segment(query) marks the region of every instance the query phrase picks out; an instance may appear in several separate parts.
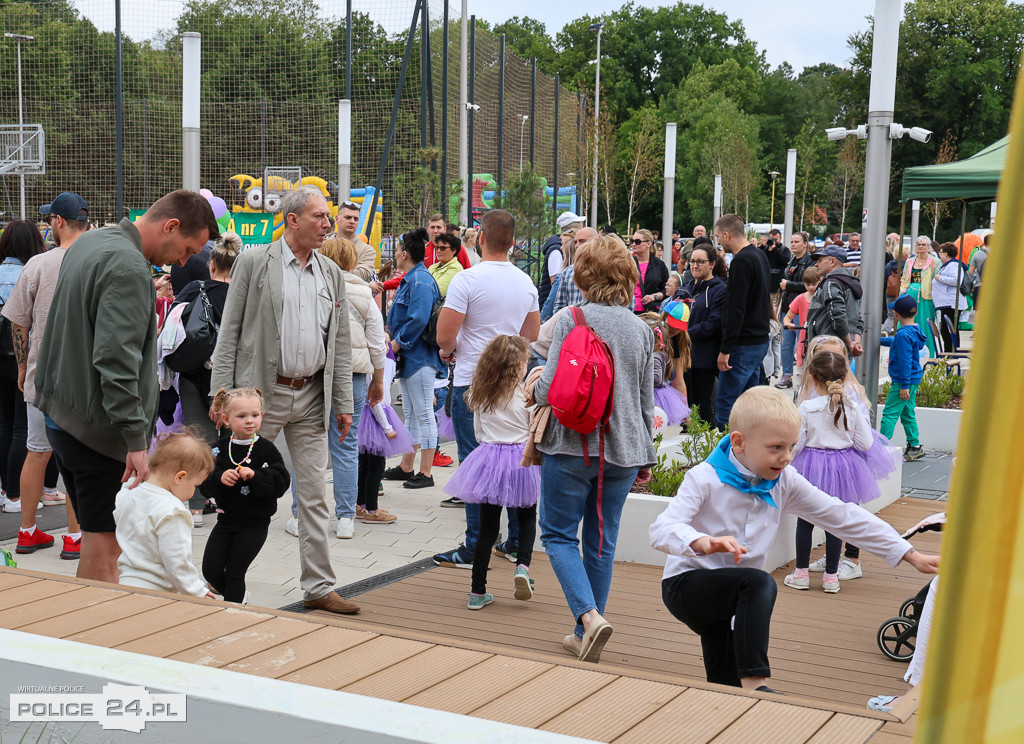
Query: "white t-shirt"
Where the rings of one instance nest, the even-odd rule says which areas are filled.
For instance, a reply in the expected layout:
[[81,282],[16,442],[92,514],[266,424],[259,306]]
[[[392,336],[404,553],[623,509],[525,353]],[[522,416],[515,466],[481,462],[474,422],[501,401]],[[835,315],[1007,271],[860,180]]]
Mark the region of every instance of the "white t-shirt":
[[548,267],[549,275],[552,279],[559,274],[563,267],[563,253],[559,250],[555,250],[550,253],[548,259]]
[[498,335],[518,335],[528,314],[539,310],[537,289],[526,273],[508,261],[482,261],[477,265],[455,275],[451,282],[444,306],[466,315],[456,340],[456,363],[454,375],[454,386],[471,386],[477,362],[485,347]]

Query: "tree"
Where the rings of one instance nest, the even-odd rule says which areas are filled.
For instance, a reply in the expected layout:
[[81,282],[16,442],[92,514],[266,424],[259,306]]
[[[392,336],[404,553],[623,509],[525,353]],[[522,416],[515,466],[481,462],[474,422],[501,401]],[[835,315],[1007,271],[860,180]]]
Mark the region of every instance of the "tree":
[[[805,217],[811,224],[815,224],[815,216],[811,212],[814,207],[814,195],[826,193],[828,182],[830,165],[835,161],[834,148],[828,141],[823,131],[814,124],[806,122],[794,142],[797,153],[797,188],[800,198],[798,225],[800,230],[804,229]],[[812,196],[812,203],[808,204],[808,195]]]
[[831,184],[831,200],[840,228],[840,232],[845,232],[845,225],[849,209],[854,199],[861,193],[865,168],[864,147],[859,139],[853,138],[847,138],[839,148],[836,157],[836,165]]
[[[947,203],[937,200],[933,202],[925,201],[921,206],[926,217],[931,214],[932,229],[931,233],[933,237],[937,235],[939,221],[947,215],[953,213]],[[940,146],[935,164],[942,164],[952,162],[956,159],[956,148],[952,141],[954,135],[948,131]]]
[[636,208],[655,190],[657,183],[657,175],[661,164],[660,151],[662,122],[657,110],[652,105],[638,110],[620,129],[619,140],[618,166],[626,184],[627,212],[627,233],[632,235],[633,217]]
[[552,77],[557,71],[557,62],[558,54],[553,41],[547,33],[545,24],[529,17],[514,16],[506,21],[494,27],[493,32],[497,35],[505,34],[507,46],[524,59],[537,58],[538,70]]
[[543,196],[542,179],[534,173],[532,163],[527,163],[522,171],[510,177],[505,188],[504,208],[512,214],[515,219],[517,240],[532,246],[538,243],[546,234],[550,220],[544,219],[547,212],[546,201]]

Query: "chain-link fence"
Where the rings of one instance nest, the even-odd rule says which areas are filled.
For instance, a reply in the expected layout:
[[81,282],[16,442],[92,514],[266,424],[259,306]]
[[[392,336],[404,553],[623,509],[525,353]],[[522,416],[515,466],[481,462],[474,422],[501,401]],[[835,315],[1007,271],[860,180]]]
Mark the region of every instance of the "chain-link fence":
[[[231,188],[230,178],[244,174],[256,181],[268,167],[301,167],[303,175],[323,178],[332,187],[338,179],[338,100],[346,96],[346,3],[342,0],[216,0],[124,0],[121,4],[123,71],[123,208],[141,209],[182,183],[182,33],[195,31],[202,35],[201,186],[242,209],[245,191]],[[83,194],[97,220],[115,219],[117,202],[114,3],[91,0],[30,0],[0,5],[5,32],[33,37],[21,43],[24,122],[43,125],[46,137],[46,174],[26,176],[28,216],[64,189]],[[500,72],[500,39],[478,26],[475,34],[472,160],[474,207],[496,206],[493,193],[531,159],[548,188],[572,186],[571,152],[579,139],[576,92],[560,89],[558,127],[554,120],[555,81],[537,72],[534,83],[532,65],[506,48],[503,87]],[[438,1],[428,6],[429,54],[423,55],[421,22],[415,31],[389,159],[382,180],[383,234],[393,234],[423,222],[423,214],[448,201],[452,218],[458,201],[444,198],[459,179],[459,17],[449,21],[447,93],[444,97],[444,5]],[[356,2],[352,18],[352,189],[376,185],[416,0]],[[5,37],[0,65],[0,124],[18,123],[19,83],[15,41]],[[19,214],[18,177],[9,172],[0,179],[0,211],[6,220]],[[558,210],[578,204],[564,193]],[[499,142],[499,109],[504,95]]]

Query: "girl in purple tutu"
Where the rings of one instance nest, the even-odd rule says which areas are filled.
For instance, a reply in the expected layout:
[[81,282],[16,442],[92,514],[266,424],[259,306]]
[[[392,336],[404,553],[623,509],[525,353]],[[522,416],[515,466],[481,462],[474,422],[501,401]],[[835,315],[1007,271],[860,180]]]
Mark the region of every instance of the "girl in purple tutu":
[[[799,406],[802,417],[802,426],[792,466],[814,486],[845,503],[863,504],[880,496],[877,480],[864,455],[874,444],[869,422],[846,387],[845,380],[849,367],[845,356],[835,351],[818,351],[807,363],[804,373],[813,387],[813,397],[808,397]],[[785,585],[798,590],[809,590],[809,561],[813,524],[798,518],[796,533],[796,568],[784,581]],[[823,588],[826,593],[836,594],[840,588],[838,572],[842,543],[840,538],[826,532],[826,550]]]
[[401,419],[390,405],[390,394],[395,372],[395,362],[389,344],[385,361],[384,386],[384,398],[372,407],[368,406],[369,414],[363,416],[358,433],[358,470],[356,518],[367,524],[393,524],[398,518],[386,510],[378,507],[378,497],[387,458],[414,452],[411,435]]
[[515,599],[530,600],[533,594],[533,583],[529,571],[536,533],[537,505],[540,494],[540,467],[522,465],[524,447],[530,436],[530,410],[526,407],[523,380],[530,354],[528,342],[520,336],[498,335],[482,352],[467,400],[468,406],[474,413],[474,429],[479,445],[462,463],[445,487],[445,492],[466,502],[481,505],[481,520],[472,569],[472,584],[468,604],[469,610],[478,610],[493,602],[494,596],[486,591],[486,580],[492,546],[497,540],[502,509],[506,507],[514,508],[519,527],[518,551],[513,579]]
[[649,313],[642,316],[648,322],[655,334],[654,371],[654,403],[666,413],[666,425],[674,426],[684,424],[690,418],[690,409],[686,396],[684,374],[690,363],[690,342],[687,330],[689,308],[684,302],[668,302],[661,314]]

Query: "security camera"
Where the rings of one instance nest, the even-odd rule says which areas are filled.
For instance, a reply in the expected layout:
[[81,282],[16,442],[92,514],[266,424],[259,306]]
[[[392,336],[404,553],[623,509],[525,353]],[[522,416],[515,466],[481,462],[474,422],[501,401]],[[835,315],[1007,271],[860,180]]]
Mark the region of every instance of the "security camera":
[[907,131],[912,139],[919,142],[926,143],[931,139],[932,133],[930,130],[918,127],[912,127]]
[[845,139],[847,136],[847,130],[843,127],[836,127],[834,128],[826,128],[825,132],[829,141],[837,141]]
[[853,130],[851,130],[851,133],[855,134],[857,138],[862,140],[867,138],[867,125],[859,125]]

